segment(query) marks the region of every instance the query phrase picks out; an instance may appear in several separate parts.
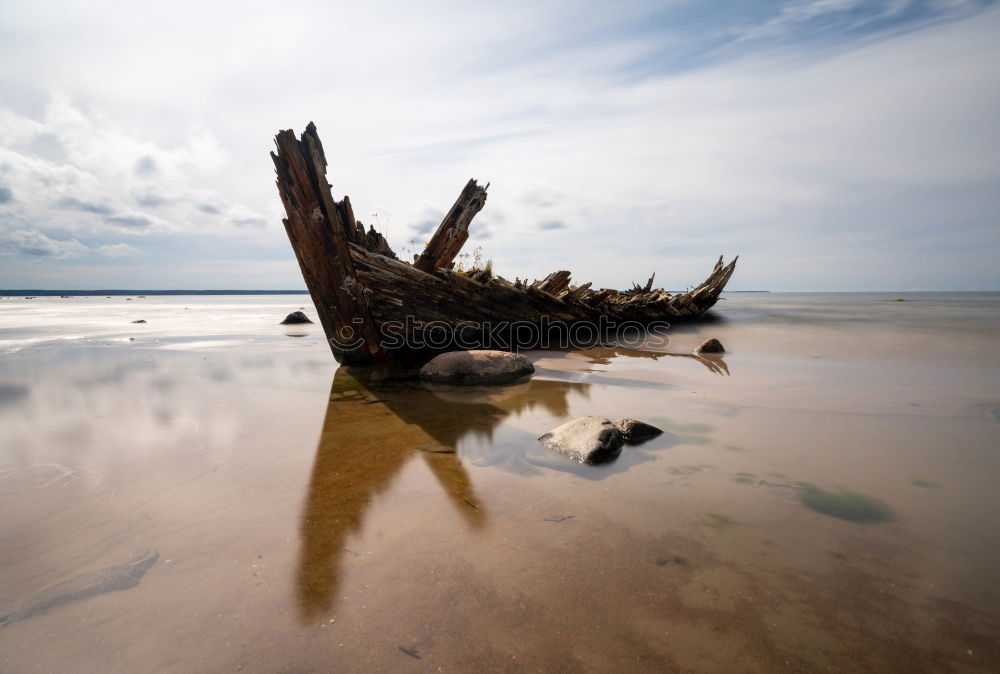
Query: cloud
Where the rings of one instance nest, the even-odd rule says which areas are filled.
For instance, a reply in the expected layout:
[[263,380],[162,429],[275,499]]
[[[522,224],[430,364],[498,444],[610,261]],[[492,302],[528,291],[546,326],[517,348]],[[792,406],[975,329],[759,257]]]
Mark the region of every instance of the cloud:
[[128,229],[143,229],[148,228],[153,225],[153,220],[148,217],[141,215],[111,215],[105,219],[105,222],[120,227]]
[[545,231],[565,229],[567,227],[566,223],[560,220],[550,220],[541,222],[537,225],[537,229]]
[[110,215],[114,213],[113,209],[106,205],[97,203],[93,203],[81,200],[74,197],[63,197],[54,204],[56,208],[67,210],[73,210],[102,215]]
[[95,250],[98,254],[110,257],[123,257],[138,254],[139,251],[130,245],[123,243],[119,243],[117,244],[107,244],[98,246]]
[[228,222],[234,226],[244,228],[262,228],[266,226],[267,220],[261,216],[253,215],[248,216],[235,216],[228,219]]
[[412,227],[413,232],[418,235],[427,235],[433,232],[439,226],[440,222],[431,219],[427,219],[414,224]]
[[11,256],[24,256],[32,258],[69,259],[93,254],[111,257],[118,257],[135,254],[137,250],[126,244],[106,244],[91,248],[75,239],[56,240],[36,229],[17,229],[19,230],[0,231],[0,255]]
[[883,5],[887,5],[889,11],[895,14],[904,10],[909,2],[886,3],[869,0],[798,0],[783,4],[777,14],[768,20],[751,26],[739,35],[739,39],[757,39],[776,36],[789,33],[802,24],[819,19],[832,20],[858,20],[858,14],[867,7],[868,11],[885,12]]
[[413,222],[409,227],[415,237],[420,238],[426,238],[434,232],[440,224],[446,215],[444,211],[433,207],[425,206],[417,217],[416,222]]
[[136,160],[133,169],[135,175],[145,177],[153,175],[158,172],[158,167],[156,161],[152,156],[146,155]]
[[[174,277],[181,268],[192,284],[233,283],[251,257],[273,284],[303,285],[283,231],[268,152],[273,132],[315,119],[324,142],[335,196],[349,194],[359,215],[377,211],[394,248],[432,233],[468,177],[492,181],[487,208],[472,222],[472,238],[489,239],[498,274],[537,278],[559,265],[598,285],[628,287],[634,267],[656,269],[667,286],[682,287],[703,278],[719,253],[745,253],[733,287],[811,289],[1000,286],[1000,274],[987,262],[996,256],[1000,138],[994,112],[1000,105],[1000,88],[993,65],[1000,59],[1000,12],[993,3],[922,0],[776,0],[765,2],[531,2],[398,8],[379,1],[325,7],[175,3],[151,26],[138,6],[50,5],[10,0],[0,4],[0,24],[18,40],[0,40],[0,182],[17,197],[0,210],[20,230],[36,229],[93,248],[117,237],[157,236],[157,258],[131,268],[137,278]],[[333,23],[344,27],[337,48],[367,55],[362,64],[327,59],[321,31]],[[524,244],[549,222],[572,223],[572,236],[559,237],[559,251]],[[53,207],[61,198],[108,209],[106,213]],[[13,264],[0,265],[0,286],[19,280]],[[148,218],[147,226],[124,226],[111,218]],[[391,39],[394,49],[371,50],[372,39]],[[277,24],[287,40],[266,40]]]
[[533,189],[522,194],[520,199],[527,207],[544,209],[554,207],[558,202],[556,195],[546,190],[541,190]]
[[0,204],[4,204],[13,201],[13,195],[12,191],[8,188],[0,185]]
[[154,190],[149,189],[145,189],[141,191],[133,193],[134,202],[139,206],[145,208],[156,208],[164,205],[168,203],[166,198]]
[[266,222],[262,213],[205,184],[227,162],[227,154],[207,130],[197,125],[171,146],[138,138],[122,129],[104,115],[88,111],[58,91],[50,96],[40,119],[24,115],[4,106],[8,102],[0,95],[0,164],[3,181],[20,195],[13,215],[44,230],[56,228],[74,233],[79,238],[118,230],[141,236],[155,231],[200,236],[245,226],[232,223],[236,220]]

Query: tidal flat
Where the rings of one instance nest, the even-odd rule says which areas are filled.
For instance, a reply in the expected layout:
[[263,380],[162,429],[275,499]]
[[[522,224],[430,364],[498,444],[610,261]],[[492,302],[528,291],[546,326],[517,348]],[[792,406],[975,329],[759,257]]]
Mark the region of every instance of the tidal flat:
[[[504,387],[431,387],[383,370],[337,368],[317,325],[277,325],[298,307],[315,317],[308,297],[0,298],[0,616],[17,616],[0,627],[0,671],[154,672],[159,671],[698,671],[990,672],[1000,670],[1000,494],[1000,355],[1000,295],[994,293],[885,295],[880,294],[728,294],[705,322],[674,326],[666,349],[615,346],[527,352],[537,371],[532,379]],[[574,464],[537,444],[537,436],[584,414],[641,419],[665,431],[600,466]],[[707,337],[720,338],[728,353],[703,359],[687,357]],[[139,551],[148,551],[141,575],[119,578]]]

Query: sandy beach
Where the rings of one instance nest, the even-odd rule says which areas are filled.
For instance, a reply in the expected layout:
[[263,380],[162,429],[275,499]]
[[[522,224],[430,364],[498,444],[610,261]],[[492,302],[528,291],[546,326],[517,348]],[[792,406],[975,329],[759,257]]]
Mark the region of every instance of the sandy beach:
[[[278,326],[281,316],[301,306],[314,315],[308,297],[0,299],[0,543],[0,616],[13,616],[0,631],[0,671],[594,671],[995,671],[1000,663],[1000,535],[996,526],[1000,410],[997,294],[910,294],[902,304],[883,294],[728,294],[712,320],[672,329],[670,347],[656,351],[620,348],[527,352],[537,371],[532,380],[500,388],[448,389],[367,370],[337,369],[318,326]],[[666,431],[602,467],[575,464],[539,446],[536,437],[569,419],[588,414],[643,419]],[[19,617],[48,587],[127,562],[148,549],[159,556],[135,586],[59,603],[39,614]],[[685,355],[708,336],[724,341],[728,353],[709,361]],[[845,493],[876,510],[836,511]],[[833,495],[832,504],[804,499],[806,493]]]

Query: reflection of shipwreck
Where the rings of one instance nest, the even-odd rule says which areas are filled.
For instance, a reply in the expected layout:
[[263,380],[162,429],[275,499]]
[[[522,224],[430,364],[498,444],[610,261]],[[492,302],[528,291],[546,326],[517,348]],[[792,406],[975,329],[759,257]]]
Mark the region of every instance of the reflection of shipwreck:
[[465,389],[457,396],[431,391],[405,374],[382,368],[340,368],[336,369],[301,520],[301,541],[297,586],[301,618],[307,623],[326,613],[335,605],[346,555],[357,554],[346,547],[353,536],[360,535],[366,515],[378,495],[390,488],[406,464],[420,455],[448,499],[470,529],[479,529],[487,524],[487,508],[479,499],[457,449],[465,438],[492,438],[495,430],[508,415],[517,415],[538,406],[554,416],[567,416],[569,409],[567,398],[571,392],[586,394],[588,385],[554,381],[534,380],[485,392]]
[[592,289],[590,283],[571,285],[569,271],[557,271],[538,281],[508,281],[493,274],[489,266],[465,272],[453,270],[453,262],[467,239],[470,221],[485,205],[487,189],[470,180],[424,250],[412,263],[398,260],[381,234],[355,220],[350,200],[334,201],[326,177],[326,157],[312,122],[298,140],[290,129],[276,135],[277,153],[272,153],[277,175],[277,184],[287,215],[284,224],[335,357],[341,363],[360,364],[384,361],[423,345],[442,341],[429,335],[431,327],[462,335],[463,345],[477,342],[476,334],[511,322],[541,323],[546,316],[548,321],[571,325],[586,322],[598,324],[602,319],[646,324],[699,315],[713,306],[734,271],[736,259],[724,266],[721,257],[707,280],[692,290],[675,295],[652,287],[653,279],[630,290]]

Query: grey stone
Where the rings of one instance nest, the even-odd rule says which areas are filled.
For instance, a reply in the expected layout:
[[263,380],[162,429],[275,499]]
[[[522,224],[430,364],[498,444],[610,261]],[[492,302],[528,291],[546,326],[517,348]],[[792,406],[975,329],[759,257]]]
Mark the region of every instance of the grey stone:
[[432,382],[465,385],[494,385],[510,383],[534,373],[534,368],[529,359],[523,355],[497,350],[453,351],[438,355],[420,369],[420,378]]
[[620,431],[625,441],[630,444],[639,443],[663,433],[662,430],[656,427],[634,419],[626,418],[613,421],[613,425]]
[[595,416],[586,416],[568,422],[539,437],[539,442],[547,448],[562,454],[580,463],[595,464],[604,462],[617,457],[624,442],[622,434],[609,419]]
[[721,342],[715,338],[710,338],[704,342],[696,349],[696,353],[724,353],[725,350]]
[[313,323],[302,311],[296,311],[295,312],[288,314],[285,319],[281,323],[282,325],[291,324],[298,324]]

